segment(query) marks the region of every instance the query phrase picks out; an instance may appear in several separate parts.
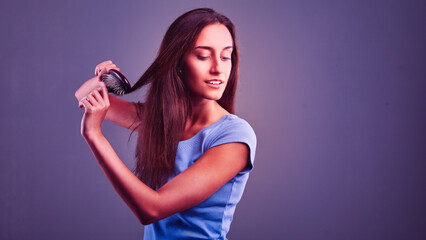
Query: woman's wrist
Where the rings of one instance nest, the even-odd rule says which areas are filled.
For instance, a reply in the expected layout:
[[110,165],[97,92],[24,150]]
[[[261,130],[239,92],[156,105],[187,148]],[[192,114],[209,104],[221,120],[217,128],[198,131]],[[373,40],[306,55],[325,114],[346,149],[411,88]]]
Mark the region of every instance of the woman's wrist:
[[85,131],[84,131],[81,133],[83,137],[86,141],[92,141],[102,136],[103,136],[103,135],[100,129],[95,130]]

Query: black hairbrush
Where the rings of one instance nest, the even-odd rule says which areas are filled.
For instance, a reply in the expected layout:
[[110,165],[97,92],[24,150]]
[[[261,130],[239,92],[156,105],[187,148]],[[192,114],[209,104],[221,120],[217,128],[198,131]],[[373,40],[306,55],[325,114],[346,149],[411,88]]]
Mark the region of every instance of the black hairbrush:
[[113,93],[117,95],[123,95],[130,92],[131,88],[131,86],[129,82],[125,76],[121,73],[118,71],[112,69],[108,72],[110,73],[102,74],[101,78],[105,84],[109,92]]

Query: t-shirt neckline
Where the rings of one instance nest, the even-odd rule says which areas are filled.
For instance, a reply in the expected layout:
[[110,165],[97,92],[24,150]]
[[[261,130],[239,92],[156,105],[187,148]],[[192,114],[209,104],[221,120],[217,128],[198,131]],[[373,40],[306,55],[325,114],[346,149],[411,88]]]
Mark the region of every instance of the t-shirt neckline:
[[220,118],[220,119],[212,124],[205,127],[198,131],[195,135],[188,139],[181,141],[179,141],[179,143],[183,143],[188,142],[194,139],[200,134],[204,131],[210,128],[219,124],[228,116],[234,115],[229,113],[224,115]]

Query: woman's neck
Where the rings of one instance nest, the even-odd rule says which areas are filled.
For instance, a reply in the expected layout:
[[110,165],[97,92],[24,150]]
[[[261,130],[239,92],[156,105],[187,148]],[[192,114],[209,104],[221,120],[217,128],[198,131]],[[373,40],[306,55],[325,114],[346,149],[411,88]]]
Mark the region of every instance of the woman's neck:
[[184,130],[181,137],[181,141],[186,140],[192,137],[196,134],[202,129],[220,120],[224,115],[229,114],[226,110],[221,107],[216,101],[212,100],[206,100],[192,105],[192,114],[187,118]]
[[192,111],[192,114],[188,117],[187,122],[187,127],[190,127],[196,125],[209,125],[219,120],[224,115],[229,113],[224,109],[214,100],[205,100],[197,103],[193,103],[191,111]]

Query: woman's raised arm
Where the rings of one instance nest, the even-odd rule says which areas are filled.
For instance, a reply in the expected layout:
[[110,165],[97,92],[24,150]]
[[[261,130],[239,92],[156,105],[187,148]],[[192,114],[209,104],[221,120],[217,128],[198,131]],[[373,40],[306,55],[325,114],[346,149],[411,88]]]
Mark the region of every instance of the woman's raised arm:
[[[108,94],[109,95],[110,105],[109,109],[105,117],[107,120],[118,125],[132,130],[138,126],[137,117],[137,105],[132,102],[126,101]],[[92,91],[101,87],[99,78],[102,74],[110,71],[111,69],[120,70],[117,66],[110,61],[106,61],[97,65],[95,69],[95,74],[96,76],[88,80],[75,92],[75,96],[79,103],[80,107],[84,107],[80,101]]]
[[113,96],[109,94],[110,106],[105,118],[109,121],[120,126],[133,130],[139,125],[137,118],[137,107],[136,103],[130,102]]

